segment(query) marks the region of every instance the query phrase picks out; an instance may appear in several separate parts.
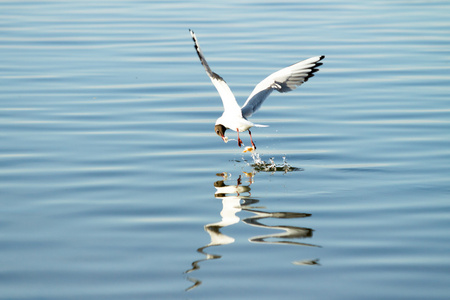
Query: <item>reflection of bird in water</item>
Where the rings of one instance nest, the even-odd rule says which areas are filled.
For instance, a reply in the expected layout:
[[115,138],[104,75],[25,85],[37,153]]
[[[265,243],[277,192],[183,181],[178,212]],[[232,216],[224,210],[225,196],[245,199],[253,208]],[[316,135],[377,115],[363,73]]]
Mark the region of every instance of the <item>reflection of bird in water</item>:
[[241,185],[241,175],[237,180],[237,184],[235,185],[226,185],[224,181],[223,180],[214,182],[214,185],[216,189],[215,196],[217,198],[223,198],[228,199],[232,196],[226,196],[230,194],[235,194],[239,197],[241,194],[246,193],[250,193],[251,188],[249,187],[251,186],[245,186]]
[[[221,228],[229,226],[238,223],[240,219],[236,214],[241,211],[241,199],[249,197],[247,196],[243,196],[244,193],[250,193],[250,186],[241,186],[241,177],[239,176],[236,185],[226,185],[223,180],[214,182],[214,185],[216,189],[215,197],[222,199],[223,210],[220,213],[222,220],[216,223],[208,224],[204,226],[205,231],[210,235],[211,241],[209,244],[197,249],[197,252],[207,256],[203,259],[192,262],[192,268],[186,271],[185,273],[189,273],[200,268],[199,263],[203,261],[222,258],[220,255],[207,254],[204,250],[209,247],[224,245],[232,243],[236,240],[235,239],[220,232]],[[201,284],[200,280],[189,277],[187,278],[195,284],[187,289],[187,291]]]
[[269,218],[285,219],[310,217],[312,214],[303,213],[281,212],[269,212],[259,211],[251,209],[245,209],[246,211],[251,212],[256,215],[242,220],[244,222],[250,225],[263,228],[276,229],[282,230],[282,232],[254,237],[248,239],[252,242],[264,243],[277,244],[284,244],[297,245],[319,247],[319,246],[311,244],[283,240],[279,241],[266,241],[270,238],[287,239],[311,238],[312,236],[313,230],[309,228],[298,227],[292,226],[271,226],[260,223],[259,220]]
[[320,265],[319,260],[320,259],[315,259],[313,260],[309,260],[297,261],[291,262],[295,265]]
[[[319,247],[311,244],[285,240],[289,239],[311,238],[313,229],[293,226],[271,226],[260,223],[260,220],[268,218],[285,219],[304,218],[312,215],[306,213],[284,212],[267,212],[254,209],[250,205],[260,202],[258,200],[250,197],[250,186],[253,182],[253,174],[245,174],[248,178],[248,185],[242,184],[242,179],[240,175],[236,181],[236,185],[228,185],[224,182],[229,179],[228,174],[224,173],[220,173],[224,180],[217,181],[213,184],[216,189],[215,198],[222,199],[222,211],[220,212],[221,220],[204,226],[205,231],[209,234],[211,241],[206,245],[197,249],[197,252],[205,256],[203,259],[192,262],[192,268],[184,272],[190,273],[200,268],[200,263],[207,260],[220,259],[222,255],[210,254],[204,251],[211,246],[219,246],[233,243],[235,239],[220,232],[222,228],[238,223],[240,219],[236,214],[244,210],[255,215],[244,219],[243,223],[258,227],[282,230],[278,233],[248,238],[252,242],[278,244],[284,244]],[[203,282],[192,277],[187,277],[187,279],[194,284],[185,290],[189,290],[198,286]],[[298,261],[293,264],[318,264],[314,261]],[[277,241],[268,241],[268,239],[284,239]]]

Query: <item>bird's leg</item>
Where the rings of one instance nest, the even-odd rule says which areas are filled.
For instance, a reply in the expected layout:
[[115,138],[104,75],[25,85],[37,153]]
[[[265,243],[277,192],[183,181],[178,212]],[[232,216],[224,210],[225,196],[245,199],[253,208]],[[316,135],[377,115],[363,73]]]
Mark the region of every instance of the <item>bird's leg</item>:
[[249,130],[248,130],[251,142],[252,145],[255,150],[256,148],[256,147],[252,139],[251,131]]
[[237,131],[238,142],[238,146],[241,147],[242,143],[243,143],[239,136],[239,130],[237,127],[236,131]]

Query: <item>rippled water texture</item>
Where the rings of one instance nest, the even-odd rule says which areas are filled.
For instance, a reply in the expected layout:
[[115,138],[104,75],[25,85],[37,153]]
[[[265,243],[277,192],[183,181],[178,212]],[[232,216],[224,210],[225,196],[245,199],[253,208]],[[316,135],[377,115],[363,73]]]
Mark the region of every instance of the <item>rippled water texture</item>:
[[[448,299],[450,292],[450,53],[450,5],[448,1],[203,1],[0,1],[0,299]],[[271,127],[252,129],[257,153],[242,153],[235,140],[225,144],[212,130],[223,109],[220,99],[198,60],[188,29],[194,29],[211,68],[227,81],[241,105],[257,83],[272,72],[312,56],[326,55],[319,72],[297,90],[284,94],[273,93],[251,120]],[[246,147],[251,143],[246,133],[241,136]]]

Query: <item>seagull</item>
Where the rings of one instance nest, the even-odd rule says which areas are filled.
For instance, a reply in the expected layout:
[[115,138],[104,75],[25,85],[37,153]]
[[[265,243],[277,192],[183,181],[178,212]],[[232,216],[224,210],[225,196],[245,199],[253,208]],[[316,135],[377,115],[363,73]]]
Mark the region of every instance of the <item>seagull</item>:
[[247,119],[261,107],[267,97],[275,90],[281,93],[289,92],[295,89],[310,78],[314,76],[314,73],[318,71],[317,67],[322,65],[321,61],[325,56],[316,56],[299,62],[273,73],[260,82],[256,86],[242,107],[239,106],[233,93],[223,78],[211,70],[202,52],[195,34],[191,29],[189,29],[197,53],[201,63],[205,69],[207,74],[220,95],[224,109],[222,116],[217,119],[214,130],[223,140],[226,144],[229,138],[225,136],[225,130],[230,129],[237,132],[238,142],[239,148],[243,143],[239,136],[240,132],[248,131],[253,149],[256,149],[251,133],[250,128],[254,127],[267,127],[267,125],[254,124]]

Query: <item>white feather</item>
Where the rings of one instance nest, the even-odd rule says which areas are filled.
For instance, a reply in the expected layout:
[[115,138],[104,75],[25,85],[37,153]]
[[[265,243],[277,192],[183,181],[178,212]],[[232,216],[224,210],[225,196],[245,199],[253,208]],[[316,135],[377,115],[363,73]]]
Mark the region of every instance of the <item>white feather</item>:
[[249,117],[260,108],[265,99],[270,95],[273,90],[276,90],[282,93],[291,91],[295,89],[311,77],[312,77],[314,72],[318,71],[317,67],[322,64],[318,62],[324,58],[323,56],[316,56],[300,62],[280,70],[270,75],[260,82],[254,89],[243,106],[242,109],[242,113],[243,117],[247,118]]

